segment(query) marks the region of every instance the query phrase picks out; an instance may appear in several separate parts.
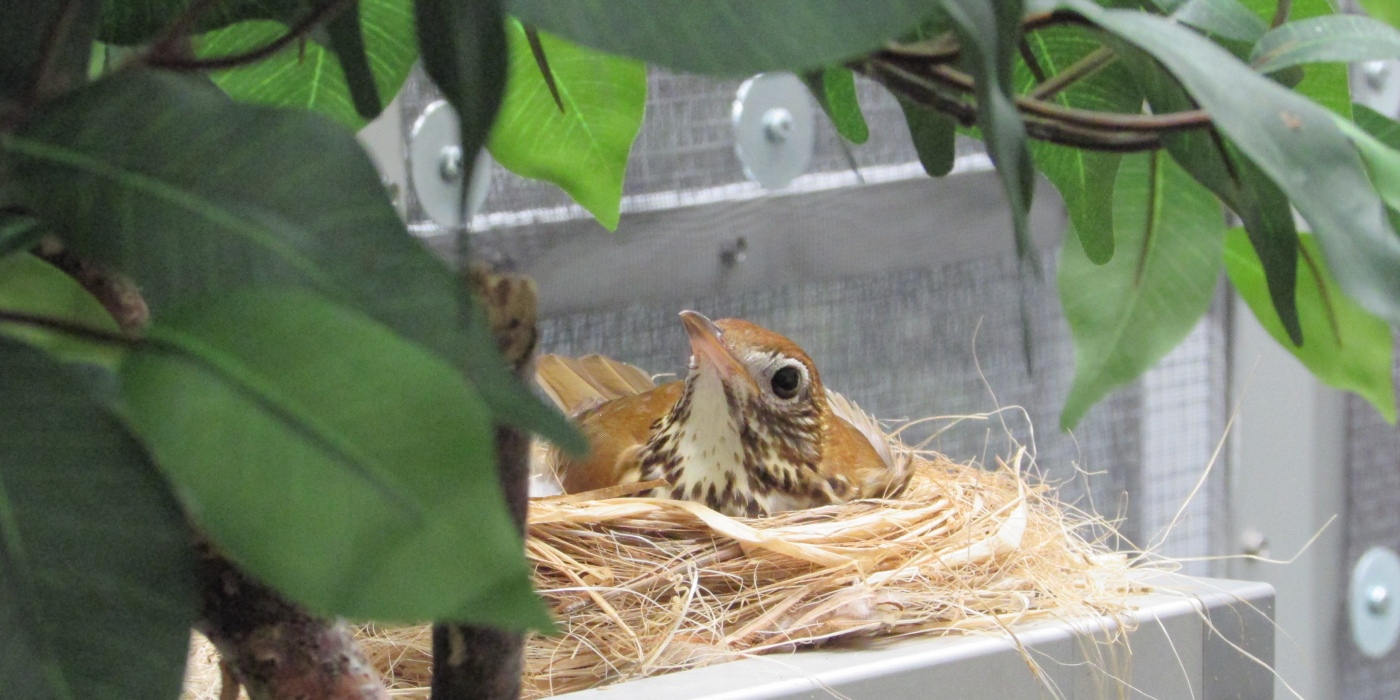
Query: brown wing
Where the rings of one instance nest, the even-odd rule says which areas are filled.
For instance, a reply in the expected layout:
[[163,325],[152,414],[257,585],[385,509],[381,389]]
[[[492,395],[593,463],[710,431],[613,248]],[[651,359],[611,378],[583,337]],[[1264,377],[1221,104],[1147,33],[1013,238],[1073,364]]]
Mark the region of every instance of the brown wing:
[[682,394],[683,382],[672,382],[645,392],[610,401],[578,416],[578,426],[590,443],[591,452],[585,459],[574,460],[559,454],[555,458],[556,471],[566,493],[577,493],[637,481],[641,478],[638,456],[640,448],[650,439],[655,422],[668,412]]
[[823,445],[823,465],[828,477],[835,477],[846,482],[855,490],[850,498],[879,498],[896,496],[906,487],[911,474],[911,462],[906,455],[896,453],[877,421],[853,403],[829,389],[827,393],[828,404],[831,409],[831,422],[826,430]]

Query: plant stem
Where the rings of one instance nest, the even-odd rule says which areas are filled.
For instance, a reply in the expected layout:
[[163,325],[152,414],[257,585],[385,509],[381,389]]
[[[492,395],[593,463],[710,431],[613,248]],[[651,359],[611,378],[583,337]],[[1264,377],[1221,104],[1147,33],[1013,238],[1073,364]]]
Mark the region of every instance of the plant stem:
[[328,19],[346,4],[349,0],[326,0],[282,36],[266,45],[241,54],[209,58],[192,58],[177,56],[147,55],[144,60],[147,65],[172,70],[190,71],[219,70],[234,68],[254,63],[274,54],[294,42],[310,33],[314,28]]
[[1287,22],[1291,12],[1292,0],[1278,0],[1276,8],[1276,12],[1271,22],[1271,28],[1276,28]]
[[1037,84],[1043,83],[1047,80],[1047,76],[1038,61],[1024,35],[1018,43],[1018,50],[1022,59],[1026,64]]
[[1039,100],[1047,100],[1078,81],[1088,77],[1116,59],[1116,54],[1110,49],[1106,47],[1101,47],[1059,73],[1042,82],[1027,93],[1026,97]]
[[140,344],[142,340],[120,333],[116,333],[86,326],[61,319],[19,311],[0,309],[0,324],[8,323],[46,329],[90,341],[127,347],[134,347]]
[[175,43],[188,34],[208,11],[224,0],[196,0],[154,39],[151,43],[149,54],[153,56],[163,56],[171,54]]

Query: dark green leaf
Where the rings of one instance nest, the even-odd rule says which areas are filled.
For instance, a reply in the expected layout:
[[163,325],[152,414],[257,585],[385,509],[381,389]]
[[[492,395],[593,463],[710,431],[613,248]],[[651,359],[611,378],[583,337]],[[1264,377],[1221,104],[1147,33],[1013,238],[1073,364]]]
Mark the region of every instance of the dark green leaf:
[[[38,315],[114,334],[120,331],[117,323],[100,303],[69,275],[29,253],[20,253],[0,259],[0,310]],[[0,333],[22,340],[42,348],[63,359],[86,362],[114,368],[119,354],[119,347],[86,341],[68,334],[0,320]]]
[[1138,12],[1104,10],[1078,0],[1073,6],[1088,18],[1145,49],[1167,66],[1236,146],[1281,188],[1318,236],[1329,265],[1346,293],[1367,309],[1392,322],[1400,322],[1400,241],[1387,220],[1386,210],[1350,140],[1341,132],[1334,113],[1260,76],[1208,40],[1169,21]]
[[122,72],[54,104],[43,117],[16,135],[0,135],[0,147],[14,162],[18,194],[82,256],[133,276],[156,317],[180,301],[258,283],[281,283],[313,288],[355,307],[454,364],[465,366],[501,419],[577,449],[584,441],[559,413],[544,406],[511,377],[489,338],[473,339],[468,331],[472,307],[454,273],[407,232],[386,196],[374,166],[349,132],[314,114],[232,103],[216,91],[176,76],[151,72]]
[[[469,156],[463,159],[463,182],[469,181],[476,154],[485,145],[502,103],[506,82],[508,58],[504,16],[500,0],[414,0],[415,19],[424,68],[459,116],[461,151]],[[466,212],[466,189],[462,194],[461,211]]]
[[1269,30],[1266,23],[1237,0],[1188,0],[1179,5],[1171,14],[1172,18],[1181,23],[1227,39],[1252,43],[1258,41]]
[[549,63],[538,29],[528,26],[524,26],[525,34],[533,56],[542,78],[545,82],[561,114],[566,111],[555,77]]
[[120,371],[128,413],[199,523],[234,560],[287,595],[321,613],[407,622],[426,619],[472,621],[510,628],[549,628],[548,617],[531,591],[522,544],[507,511],[494,466],[494,442],[484,402],[451,366],[357,313],[303,292],[248,291],[232,293],[166,316],[149,329],[150,344],[129,354]]
[[0,213],[0,259],[16,252],[28,249],[38,243],[43,234],[43,228],[37,219],[29,215]]
[[[103,3],[98,39],[109,44],[128,46],[146,43],[168,28],[188,10],[195,0],[108,0]],[[198,33],[219,29],[244,20],[266,20],[291,21],[309,11],[312,5],[308,0],[223,0],[211,6],[204,7],[192,30]]]
[[[32,96],[36,96],[36,82],[42,69],[46,69],[44,96],[53,95],[78,86],[86,81],[98,13],[103,3],[98,0],[25,0],[0,3],[0,122],[6,119],[10,110],[18,108]],[[56,37],[58,41],[45,61],[44,48],[49,37]]]
[[1356,125],[1375,137],[1390,148],[1400,150],[1400,123],[1383,115],[1371,108],[1360,104],[1353,104]]
[[[349,128],[359,129],[367,122],[359,112],[340,59],[330,50],[316,42],[297,42],[272,56],[251,65],[210,74],[215,83],[235,99],[274,106],[312,109],[327,115]],[[414,35],[411,0],[359,0],[360,29],[380,103],[373,111],[377,114],[399,91],[418,56]],[[274,21],[247,21],[199,36],[195,42],[198,56],[206,57],[238,54],[264,46],[287,32],[286,24]],[[343,30],[348,30],[343,13],[337,20]]]
[[865,0],[710,0],[702,3],[689,0],[610,0],[606,2],[559,2],[555,0],[509,0],[509,11],[523,21],[569,40],[607,52],[629,56],[687,72],[737,76],[772,70],[802,70],[828,65],[878,49],[884,41],[906,33],[937,9],[935,0],[888,0],[874,4]]
[[140,446],[106,410],[76,367],[62,365],[39,350],[0,336],[0,496],[0,683],[5,697],[32,700],[128,700],[132,698],[175,698],[179,694],[196,603],[193,537],[169,489]]
[[1318,379],[1332,386],[1356,393],[1374,405],[1388,421],[1395,423],[1396,411],[1392,373],[1393,343],[1389,326],[1345,297],[1321,262],[1321,253],[1311,234],[1302,234],[1300,242],[1306,263],[1298,267],[1297,299],[1299,313],[1308,342],[1298,348],[1290,342],[1271,304],[1261,263],[1243,229],[1232,229],[1227,236],[1225,259],[1230,280],[1264,327],[1280,344],[1294,354]]
[[1302,64],[1326,62],[1353,62],[1379,59],[1400,58],[1400,32],[1388,25],[1366,17],[1337,15],[1319,17],[1287,23],[1271,31],[1254,47],[1251,62],[1258,71],[1267,73]]
[[[1045,142],[1032,142],[1030,146],[1037,167],[1055,186],[1065,203],[1072,227],[1089,259],[1099,265],[1106,262],[1115,254],[1112,218],[1113,185],[1117,175],[1120,155],[1067,147]],[[1119,62],[1113,62],[1054,95],[1054,100],[1063,106],[1119,113],[1139,111],[1143,97],[1131,74]],[[1097,51],[1102,45],[1095,37],[1077,26],[1042,29],[1026,38],[1035,59],[1047,76],[1054,77]],[[1023,62],[1017,65],[1016,82],[1020,92],[1031,91],[1037,80]]]
[[854,144],[863,144],[869,139],[869,130],[858,102],[853,71],[842,67],[833,66],[804,73],[803,78],[815,98],[842,137]]
[[341,66],[355,108],[360,117],[366,120],[372,120],[380,114],[384,105],[378,93],[361,29],[360,0],[353,0],[327,24],[331,46]]
[[915,148],[921,163],[927,174],[934,177],[941,177],[951,172],[955,161],[955,141],[957,124],[950,116],[915,103],[902,96],[897,96],[903,112]]
[[1163,151],[1124,156],[1114,191],[1114,229],[1117,253],[1109,263],[1095,266],[1084,254],[1076,236],[1066,236],[1058,274],[1059,293],[1075,346],[1075,378],[1061,416],[1061,429],[1072,429],[1092,405],[1116,387],[1136,379],[1185,338],[1208,308],[1219,277],[1224,239],[1224,217],[1214,196],[1195,181]]
[[531,52],[523,26],[512,18],[507,25],[510,59],[508,84],[499,119],[490,137],[490,151],[497,161],[515,173],[557,184],[609,229],[616,229],[628,156],[644,117],[647,83],[644,63],[596,52],[542,33],[540,38],[566,109],[561,113],[553,100]]

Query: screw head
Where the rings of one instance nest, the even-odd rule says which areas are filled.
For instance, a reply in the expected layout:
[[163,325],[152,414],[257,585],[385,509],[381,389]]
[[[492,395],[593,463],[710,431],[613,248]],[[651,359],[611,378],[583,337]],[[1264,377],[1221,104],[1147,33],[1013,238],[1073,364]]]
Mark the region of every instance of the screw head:
[[1386,61],[1380,60],[1374,60],[1363,63],[1362,69],[1367,85],[1373,90],[1381,90],[1388,75],[1389,71],[1389,67]]
[[439,174],[444,182],[457,182],[463,177],[463,154],[460,146],[452,145],[442,149],[439,159]]
[[1382,585],[1374,585],[1368,589],[1366,596],[1366,602],[1367,610],[1374,616],[1383,616],[1388,612],[1391,602],[1391,598],[1388,589]]
[[1269,544],[1266,535],[1257,529],[1252,528],[1248,528],[1241,533],[1240,542],[1243,553],[1250,556],[1268,556]]
[[794,128],[794,116],[790,111],[784,108],[779,107],[771,109],[764,113],[762,121],[766,138],[773,143],[781,143],[786,141]]

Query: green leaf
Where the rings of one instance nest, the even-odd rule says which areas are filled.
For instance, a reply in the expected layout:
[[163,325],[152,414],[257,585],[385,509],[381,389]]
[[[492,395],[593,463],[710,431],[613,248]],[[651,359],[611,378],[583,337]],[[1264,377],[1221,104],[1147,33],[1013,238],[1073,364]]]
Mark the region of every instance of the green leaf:
[[941,177],[947,175],[953,168],[955,161],[955,142],[957,123],[948,115],[922,106],[902,96],[897,95],[912,141],[924,170],[932,177]]
[[[29,253],[21,253],[0,259],[0,311],[18,312],[46,317],[109,333],[119,333],[118,324],[100,303],[69,275]],[[66,360],[88,362],[110,368],[115,367],[120,352],[118,348],[81,339],[68,334],[0,320],[0,333],[30,343]]]
[[[124,46],[132,46],[149,42],[175,22],[197,0],[109,0],[103,4],[100,20],[98,39],[106,43]],[[210,6],[204,6],[193,30],[198,33],[219,29],[244,20],[271,20],[290,21],[312,9],[309,0],[222,0]]]
[[[485,145],[502,103],[506,80],[508,58],[504,15],[500,0],[416,0],[414,7],[416,24],[424,68],[454,109],[459,119],[461,152],[475,155]],[[462,182],[469,182],[475,157],[466,157]],[[463,188],[461,204],[462,219],[466,220],[467,194]]]
[[1387,220],[1385,207],[1371,185],[1365,166],[1334,120],[1335,114],[1259,75],[1208,40],[1169,21],[1139,12],[1104,10],[1078,0],[1073,6],[1088,18],[1149,51],[1172,72],[1215,121],[1216,126],[1285,193],[1318,236],[1329,265],[1346,293],[1367,309],[1392,322],[1400,322],[1400,241]]
[[1058,272],[1059,294],[1075,345],[1075,377],[1061,416],[1061,429],[1073,429],[1091,406],[1113,389],[1137,378],[1185,338],[1208,308],[1220,273],[1224,240],[1224,218],[1215,197],[1160,150],[1123,157],[1114,191],[1114,229],[1117,253],[1106,265],[1094,265],[1085,255],[1077,237],[1066,235]]
[[32,216],[0,212],[0,258],[31,248],[42,238],[43,228],[38,220]]
[[1250,60],[1257,71],[1267,73],[1302,64],[1328,62],[1352,62],[1392,58],[1400,58],[1400,31],[1370,18],[1352,15],[1338,16],[1319,17],[1287,23],[1269,32],[1254,47]]
[[236,562],[286,595],[320,613],[406,622],[426,619],[476,622],[514,629],[549,629],[548,615],[532,593],[521,541],[507,511],[495,469],[493,436],[484,402],[452,367],[366,317],[304,292],[243,290],[168,315],[150,328],[148,345],[129,354],[120,371],[128,413],[197,521]]
[[1181,23],[1226,39],[1253,43],[1259,40],[1269,29],[1265,22],[1237,0],[1188,0],[1179,5],[1171,14],[1172,18]]
[[174,698],[179,694],[196,603],[195,559],[190,532],[170,490],[139,445],[105,409],[77,368],[60,364],[39,350],[0,336],[0,496],[0,683],[5,696],[30,700],[127,700],[131,698]]
[[629,150],[640,129],[646,102],[646,68],[643,63],[593,51],[541,32],[540,38],[566,109],[560,113],[537,66],[521,23],[511,19],[507,26],[510,56],[509,76],[504,103],[488,144],[492,155],[503,166],[520,175],[556,183],[611,231],[616,228]]
[[[10,110],[20,108],[34,93],[47,39],[59,25],[63,25],[62,40],[54,49],[44,93],[47,97],[81,85],[86,81],[98,13],[103,3],[99,0],[25,0],[20,2],[0,2],[0,120],[6,119]],[[65,11],[72,13],[65,18]]]
[[374,167],[351,133],[314,114],[234,103],[197,82],[164,73],[124,71],[55,103],[38,119],[15,135],[0,134],[0,149],[13,161],[16,193],[81,256],[127,274],[138,283],[157,320],[167,307],[262,282],[311,288],[357,308],[466,371],[501,420],[540,433],[566,447],[578,449],[586,443],[558,412],[544,405],[510,374],[489,336],[479,338],[481,313],[445,264],[408,233],[387,198]]
[[1298,308],[1308,342],[1298,348],[1290,342],[1269,300],[1261,263],[1242,229],[1236,228],[1227,233],[1225,259],[1229,279],[1264,327],[1280,344],[1291,352],[1320,380],[1329,385],[1356,393],[1375,406],[1390,423],[1397,421],[1392,370],[1393,342],[1389,326],[1381,319],[1367,312],[1345,296],[1321,263],[1321,254],[1314,237],[1302,233],[1300,242],[1306,264],[1299,266],[1297,288]]
[[1358,0],[1359,4],[1370,15],[1393,26],[1400,27],[1400,4],[1393,0]]
[[[1115,254],[1112,222],[1112,196],[1120,158],[1118,154],[1077,149],[1044,142],[1033,142],[1029,145],[1037,167],[1055,186],[1065,203],[1072,227],[1090,260],[1098,264],[1106,263]],[[1122,63],[1113,62],[1056,94],[1054,101],[1067,107],[1122,113],[1140,111],[1143,95]],[[1094,36],[1080,28],[1058,27],[1035,32],[1026,39],[1034,57],[1047,77],[1053,77],[1098,50],[1102,45]],[[1019,92],[1028,92],[1037,81],[1023,61],[1017,64],[1016,81]]]
[[858,101],[853,71],[842,67],[833,66],[804,73],[802,77],[820,106],[831,120],[840,135],[854,144],[863,144],[869,139],[869,130]]
[[1392,210],[1400,209],[1400,152],[1382,142],[1357,124],[1335,116],[1338,126],[1352,141],[1366,164],[1376,190]]
[[[369,113],[376,114],[399,92],[418,55],[414,39],[411,0],[359,0],[359,25],[368,65],[352,65],[353,76],[360,82],[360,109],[337,54],[316,42],[298,42],[255,64],[210,74],[214,82],[236,100],[273,106],[305,108],[320,112],[353,130],[364,126]],[[196,54],[202,57],[233,55],[260,48],[287,33],[287,26],[279,21],[244,21],[195,38]],[[350,33],[352,13],[342,13],[331,25],[332,46],[338,32]],[[369,86],[363,83],[372,74],[376,103],[368,99]]]
[[345,8],[333,17],[326,27],[332,48],[340,64],[355,108],[359,116],[368,121],[377,117],[385,107],[378,93],[361,29],[360,12],[360,0],[352,0]]
[[[1347,70],[1347,66],[1335,64],[1317,64],[1308,66],[1302,80],[1293,89],[1317,103],[1349,118],[1351,101]],[[1292,0],[1289,17],[1290,23],[1334,14],[1335,10],[1328,0]],[[1277,9],[1277,0],[1240,0],[1266,22],[1271,20]]]
[[709,0],[701,3],[688,0],[610,0],[606,2],[559,2],[555,0],[509,0],[509,12],[524,21],[563,38],[603,51],[632,57],[681,71],[738,77],[769,70],[804,70],[832,64],[879,49],[883,43],[912,29],[937,9],[934,0],[886,0],[875,4],[864,0]]

